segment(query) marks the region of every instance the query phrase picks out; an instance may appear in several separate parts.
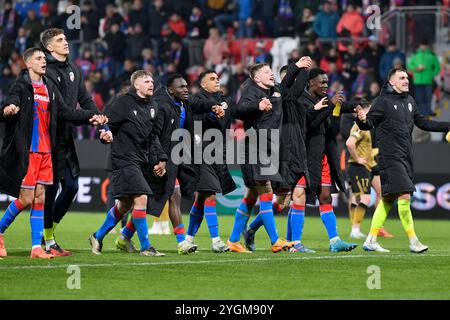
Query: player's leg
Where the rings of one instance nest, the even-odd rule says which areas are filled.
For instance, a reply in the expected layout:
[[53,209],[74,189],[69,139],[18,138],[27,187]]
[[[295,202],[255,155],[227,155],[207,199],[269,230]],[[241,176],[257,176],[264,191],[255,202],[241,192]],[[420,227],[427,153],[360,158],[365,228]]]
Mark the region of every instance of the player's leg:
[[204,217],[204,196],[196,191],[195,195],[194,202],[191,208],[189,216],[189,222],[186,239],[189,243],[194,243],[194,238],[200,227]]
[[151,245],[148,235],[147,212],[147,195],[137,195],[133,197],[133,205],[132,216],[133,224],[136,230],[140,243],[140,254],[143,256],[164,256],[165,254],[159,252],[153,247]]
[[248,249],[251,251],[255,251],[254,244],[254,231],[252,230],[250,235],[248,234],[248,230],[245,230],[248,221],[252,210],[257,200],[258,195],[257,191],[253,188],[247,188],[244,197],[241,202],[236,212],[234,222],[233,229],[227,244],[230,248],[230,251],[243,253],[244,252],[248,252],[243,245],[239,241],[242,232],[244,234],[244,238]]
[[310,249],[306,247],[301,243],[304,224],[305,211],[306,199],[306,195],[305,188],[299,187],[295,187],[292,197],[292,201],[290,209],[290,216],[288,220],[290,235],[287,240],[294,242],[294,246],[288,251],[295,253],[295,252],[308,253],[315,253],[315,251]]
[[221,239],[219,235],[219,230],[217,213],[216,204],[216,193],[203,193],[204,201],[204,215],[212,241],[212,248],[213,252],[220,253],[229,251],[228,247]]
[[44,239],[46,247],[55,244],[54,235],[53,211],[54,205],[58,190],[60,182],[57,178],[52,185],[47,186],[46,190],[44,210]]
[[[377,207],[382,197],[381,196],[381,181],[379,173],[377,174],[372,176],[372,179],[371,184],[374,189],[376,193],[375,207]],[[378,236],[387,238],[391,238],[394,237],[391,233],[387,231],[387,230],[383,225],[378,232]]]
[[336,217],[332,205],[331,188],[327,186],[322,185],[319,196],[319,207],[321,219],[327,231],[330,243],[330,252],[352,251],[358,245],[354,243],[348,243],[341,239],[338,234]]
[[7,253],[4,241],[4,234],[7,229],[13,222],[19,213],[31,205],[34,199],[34,187],[32,188],[21,188],[19,198],[14,201],[10,203],[0,221],[0,257],[6,257]]
[[179,186],[180,185],[176,185],[173,193],[169,199],[169,216],[173,227],[173,231],[177,241],[178,251],[179,254],[187,254],[197,251],[197,245],[186,241],[186,234],[185,227],[182,220],[181,209],[181,192]]
[[105,220],[99,229],[89,237],[92,253],[99,255],[101,254],[103,238],[108,234],[110,230],[114,228],[118,222],[122,219],[123,215],[130,210],[133,205],[133,198],[129,196],[128,197],[124,197],[119,200],[115,204],[107,213]]
[[364,243],[363,248],[364,250],[368,251],[389,252],[389,250],[383,249],[377,241],[377,237],[380,229],[384,224],[386,220],[388,214],[391,209],[396,198],[396,195],[392,194],[383,197],[376,208],[376,209],[372,218],[371,227],[368,235]]
[[31,206],[30,217],[31,236],[32,244],[32,248],[30,258],[52,259],[55,256],[49,252],[44,251],[41,247],[41,241],[43,233],[44,225],[44,216],[45,194],[46,186],[37,183],[35,191],[33,202]]
[[411,195],[408,193],[403,193],[398,198],[398,210],[401,222],[407,235],[409,239],[410,247],[410,251],[414,253],[421,253],[427,251],[428,247],[422,244],[417,237],[415,232],[414,227],[413,219],[411,209]]
[[60,222],[67,212],[75,197],[78,191],[78,177],[73,176],[69,165],[66,163],[64,179],[61,182],[61,192],[56,199],[53,208],[53,232],[57,226]]
[[350,234],[350,238],[363,239],[367,236],[362,233],[360,229],[360,225],[364,217],[368,207],[370,203],[370,171],[365,168],[364,166],[351,164],[349,168],[350,179],[351,181],[351,186],[353,193],[356,198],[357,205],[354,209],[352,223],[352,230]]

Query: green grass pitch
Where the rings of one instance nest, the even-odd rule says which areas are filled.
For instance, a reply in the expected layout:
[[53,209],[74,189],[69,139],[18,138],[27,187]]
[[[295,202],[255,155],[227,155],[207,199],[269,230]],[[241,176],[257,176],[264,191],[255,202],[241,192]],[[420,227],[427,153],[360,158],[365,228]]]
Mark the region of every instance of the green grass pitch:
[[[361,247],[363,240],[357,240],[358,248],[349,253],[329,253],[326,232],[319,218],[314,215],[306,218],[303,239],[306,245],[317,250],[316,254],[271,253],[266,230],[260,230],[256,238],[258,250],[254,254],[214,253],[210,250],[210,240],[205,220],[196,238],[200,252],[186,256],[179,256],[176,252],[175,236],[150,236],[153,246],[166,253],[165,257],[142,257],[137,254],[128,254],[117,251],[114,246],[115,234],[108,235],[104,241],[104,250],[101,256],[93,256],[89,250],[88,235],[99,227],[104,218],[104,214],[69,213],[56,231],[57,239],[62,246],[73,251],[74,256],[57,258],[51,261],[29,260],[30,244],[29,215],[23,212],[4,235],[9,257],[0,260],[0,299],[213,299],[392,299],[450,299],[450,221],[415,220],[415,226],[420,239],[430,247],[429,251],[421,255],[409,253],[408,242],[398,219],[388,220],[386,226],[396,237],[392,239],[380,239],[381,244],[392,252],[383,254],[364,252]],[[68,265],[78,265],[80,272],[80,289],[68,289],[67,284],[73,274],[68,272]],[[232,230],[233,216],[219,216],[221,238],[226,240]],[[381,289],[368,289],[368,282],[373,283],[373,274],[368,272],[370,266],[378,266]],[[340,236],[347,241],[350,229],[348,219],[338,218]],[[277,226],[280,236],[285,236],[286,217],[277,217]],[[367,232],[371,220],[367,219],[363,222],[363,231]],[[188,225],[188,216],[184,215],[184,223]]]

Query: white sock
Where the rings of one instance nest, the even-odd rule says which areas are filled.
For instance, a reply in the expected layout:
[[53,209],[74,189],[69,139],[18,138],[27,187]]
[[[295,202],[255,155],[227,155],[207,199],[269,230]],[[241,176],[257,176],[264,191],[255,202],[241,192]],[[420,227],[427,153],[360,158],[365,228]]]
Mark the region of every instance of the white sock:
[[186,241],[193,243],[194,241],[194,236],[186,235]]
[[50,250],[50,246],[56,243],[54,239],[49,239],[51,240],[45,240],[45,242],[46,250]]
[[36,249],[37,248],[41,248],[41,246],[39,245],[34,245],[33,247],[32,245],[32,250]]
[[330,244],[334,244],[335,243],[340,239],[339,236],[337,236],[331,239],[330,240]]
[[372,243],[377,242],[377,237],[378,236],[374,235],[369,234],[367,237],[366,242],[370,242]]
[[414,237],[410,237],[409,240],[409,241],[411,245],[418,241],[418,239],[415,235]]
[[356,232],[359,233],[360,231],[360,226],[358,225],[353,225],[352,228],[352,232]]
[[299,240],[295,240],[294,243],[294,245],[300,244],[302,242]]

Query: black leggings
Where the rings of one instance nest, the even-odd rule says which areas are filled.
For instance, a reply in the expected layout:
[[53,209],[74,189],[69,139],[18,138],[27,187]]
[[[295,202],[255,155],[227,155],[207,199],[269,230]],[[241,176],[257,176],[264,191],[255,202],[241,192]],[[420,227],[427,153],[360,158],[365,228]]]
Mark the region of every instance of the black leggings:
[[[47,187],[45,199],[44,224],[44,228],[52,228],[54,222],[59,223],[67,212],[72,202],[78,191],[78,177],[73,177],[71,171],[70,166],[66,164],[65,171],[64,179],[55,180],[53,185]],[[56,198],[60,183],[61,185],[61,190],[60,194]]]

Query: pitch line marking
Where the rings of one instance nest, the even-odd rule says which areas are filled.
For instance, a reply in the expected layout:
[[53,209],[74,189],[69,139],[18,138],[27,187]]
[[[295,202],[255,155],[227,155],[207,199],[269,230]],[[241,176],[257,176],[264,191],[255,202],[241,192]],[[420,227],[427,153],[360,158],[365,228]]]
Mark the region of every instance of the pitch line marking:
[[[341,259],[364,258],[386,258],[417,257],[450,257],[450,254],[398,254],[394,255],[386,254],[380,254],[374,253],[374,255],[367,255],[327,256],[305,257],[280,258],[274,259],[269,258],[243,259],[208,260],[190,261],[169,261],[153,262],[131,263],[114,263],[92,264],[76,264],[80,267],[92,267],[96,268],[104,267],[127,266],[159,266],[166,265],[211,264],[233,263],[240,262],[247,262],[252,263],[256,262],[269,261],[310,260],[324,260]],[[58,265],[34,266],[0,266],[0,270],[23,269],[51,269],[66,268],[74,263],[70,264]]]

